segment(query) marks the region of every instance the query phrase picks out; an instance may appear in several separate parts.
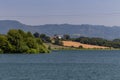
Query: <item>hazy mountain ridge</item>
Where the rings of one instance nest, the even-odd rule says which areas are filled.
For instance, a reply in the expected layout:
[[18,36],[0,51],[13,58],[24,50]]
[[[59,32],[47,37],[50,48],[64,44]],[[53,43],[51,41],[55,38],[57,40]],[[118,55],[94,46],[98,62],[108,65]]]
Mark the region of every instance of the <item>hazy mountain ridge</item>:
[[0,20],[0,33],[4,34],[5,33],[10,29],[21,29],[25,31],[29,31],[34,32],[44,33],[49,35],[60,34],[60,35],[64,34],[77,35],[81,36],[94,37],[99,37],[109,39],[120,38],[120,27],[114,26],[116,27],[110,27],[102,25],[93,25],[85,24],[79,25],[63,24],[52,24],[42,25],[36,26],[26,25],[21,23],[17,21],[11,20]]

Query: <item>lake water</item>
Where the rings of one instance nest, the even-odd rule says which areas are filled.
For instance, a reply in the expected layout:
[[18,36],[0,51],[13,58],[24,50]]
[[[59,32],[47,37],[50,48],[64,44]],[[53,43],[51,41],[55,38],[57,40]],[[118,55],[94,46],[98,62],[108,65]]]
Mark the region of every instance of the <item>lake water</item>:
[[26,55],[16,54],[18,55],[12,54],[0,55],[0,80],[120,80],[120,51],[118,50],[94,50],[87,50],[69,51],[65,50],[67,51],[54,51],[50,54],[42,54],[36,55],[30,54],[32,55]]

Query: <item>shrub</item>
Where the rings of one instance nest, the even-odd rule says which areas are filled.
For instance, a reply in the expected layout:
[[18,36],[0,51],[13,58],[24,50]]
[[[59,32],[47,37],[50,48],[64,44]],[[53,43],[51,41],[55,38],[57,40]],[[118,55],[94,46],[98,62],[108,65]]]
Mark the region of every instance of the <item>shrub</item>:
[[0,49],[0,53],[3,53],[3,51],[4,50]]

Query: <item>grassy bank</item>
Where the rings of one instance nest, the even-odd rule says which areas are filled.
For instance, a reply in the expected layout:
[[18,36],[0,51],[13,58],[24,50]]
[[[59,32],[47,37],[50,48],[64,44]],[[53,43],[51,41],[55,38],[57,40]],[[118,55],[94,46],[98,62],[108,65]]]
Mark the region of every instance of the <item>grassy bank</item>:
[[81,48],[69,47],[62,46],[56,45],[49,43],[44,43],[46,47],[50,47],[51,50],[120,50],[120,49],[110,48],[104,48],[106,49],[100,48],[102,49],[98,48]]

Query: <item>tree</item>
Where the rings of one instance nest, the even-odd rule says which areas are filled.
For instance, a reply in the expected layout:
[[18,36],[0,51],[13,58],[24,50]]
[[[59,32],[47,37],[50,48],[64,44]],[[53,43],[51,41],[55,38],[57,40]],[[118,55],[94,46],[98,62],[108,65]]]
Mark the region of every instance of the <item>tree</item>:
[[83,46],[80,46],[77,48],[82,49],[83,49]]
[[35,38],[39,38],[40,36],[41,35],[37,32],[36,32],[33,34]]
[[4,50],[0,49],[0,53],[3,53],[3,51]]
[[48,43],[46,42],[51,42],[50,37],[44,34],[40,34],[40,37],[42,41]]
[[40,45],[43,45],[43,43],[41,39],[40,38],[36,38],[36,42]]
[[32,34],[31,32],[27,32],[27,33],[22,30],[19,29],[19,30],[12,29],[8,31],[7,35],[0,35],[0,53],[48,53],[49,51],[43,43],[41,39],[39,38],[35,38]]
[[0,36],[0,52],[2,52],[6,53],[12,51],[12,46],[8,41],[6,36]]
[[27,32],[27,37],[34,37],[31,32]]
[[[18,28],[18,32],[22,37],[26,38],[27,36],[27,35],[23,30],[19,29]],[[31,36],[31,33],[30,34]]]
[[36,49],[37,47],[37,45],[36,40],[30,37],[26,39],[28,40],[26,42],[28,47],[31,48]]
[[13,45],[14,48],[15,46],[15,51],[13,51],[19,53],[20,51],[19,52],[21,45],[22,42],[23,44],[23,38],[21,34],[20,34],[18,30],[11,30],[8,32],[8,36],[7,34],[9,42]]
[[66,40],[70,40],[70,35],[66,34],[64,36],[63,34],[63,39]]
[[120,42],[120,39],[114,39],[113,42]]

